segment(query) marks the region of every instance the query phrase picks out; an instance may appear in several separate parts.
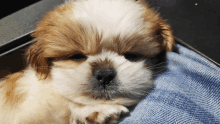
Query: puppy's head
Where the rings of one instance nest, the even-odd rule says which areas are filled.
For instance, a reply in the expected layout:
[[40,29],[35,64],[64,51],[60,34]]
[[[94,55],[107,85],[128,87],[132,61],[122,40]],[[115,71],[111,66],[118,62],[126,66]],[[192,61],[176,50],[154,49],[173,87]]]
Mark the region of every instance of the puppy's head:
[[83,1],[67,2],[61,6],[57,7],[53,10],[45,15],[43,19],[39,23],[35,31],[32,36],[35,37],[35,42],[30,47],[27,52],[28,60],[30,64],[35,70],[40,79],[50,78],[60,93],[70,100],[86,104],[101,102],[110,102],[127,105],[137,102],[147,94],[149,89],[153,87],[153,76],[159,66],[166,62],[166,52],[171,50],[174,43],[172,32],[169,26],[160,18],[158,13],[149,8],[147,4],[142,2],[137,2],[130,0],[81,0]]

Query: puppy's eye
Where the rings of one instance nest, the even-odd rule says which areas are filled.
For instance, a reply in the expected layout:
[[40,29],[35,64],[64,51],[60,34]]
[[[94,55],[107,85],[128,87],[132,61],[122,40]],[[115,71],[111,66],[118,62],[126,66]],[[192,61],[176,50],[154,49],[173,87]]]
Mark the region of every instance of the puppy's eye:
[[87,59],[87,56],[86,56],[82,54],[75,54],[69,57],[68,58],[74,61],[83,61]]
[[124,54],[124,56],[127,60],[132,61],[137,61],[141,59],[143,59],[144,56],[137,53],[134,53],[128,52]]

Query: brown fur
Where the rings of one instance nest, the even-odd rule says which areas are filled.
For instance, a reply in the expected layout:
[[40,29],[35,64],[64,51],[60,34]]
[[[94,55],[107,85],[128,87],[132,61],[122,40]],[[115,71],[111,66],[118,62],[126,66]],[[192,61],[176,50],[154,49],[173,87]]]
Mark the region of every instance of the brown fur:
[[92,63],[91,64],[92,70],[95,70],[101,68],[113,68],[114,66],[112,62],[110,60],[106,59],[104,60],[99,60]]
[[99,112],[94,112],[94,113],[86,118],[87,121],[91,123],[95,123],[95,121],[97,118],[99,114]]
[[5,82],[4,80],[0,87],[4,92],[3,94],[6,96],[4,96],[5,98],[5,104],[9,104],[10,106],[15,107],[21,103],[22,101],[23,103],[26,94],[18,90],[18,89],[21,84],[19,84],[18,80],[21,78],[23,73],[22,72],[18,72],[7,76]]
[[120,36],[115,37],[113,40],[115,42],[109,43],[107,43],[102,46],[106,49],[119,53],[121,55],[122,55],[127,52],[134,52],[146,55],[153,55],[159,53],[160,49],[159,48],[160,44],[156,42],[153,42],[153,37],[152,37],[147,34],[144,34],[147,36],[141,35],[135,35],[134,33],[134,35],[126,37],[121,38]]
[[[70,13],[70,7],[74,7],[69,5],[72,5],[70,4],[66,4],[66,6],[63,6],[57,7],[52,11],[47,13],[44,17],[38,24],[36,29],[32,35],[35,39],[38,42],[36,42],[28,49],[27,54],[28,62],[33,66],[43,79],[44,79],[49,75],[50,71],[51,62],[50,59],[55,58],[60,58],[68,56],[75,52],[80,52],[80,53],[92,55],[93,54],[98,53],[97,48],[99,44],[101,37],[102,36],[98,36],[95,30],[88,32],[87,29],[73,20],[69,19],[71,18],[67,18]],[[63,20],[65,17],[65,21]]]

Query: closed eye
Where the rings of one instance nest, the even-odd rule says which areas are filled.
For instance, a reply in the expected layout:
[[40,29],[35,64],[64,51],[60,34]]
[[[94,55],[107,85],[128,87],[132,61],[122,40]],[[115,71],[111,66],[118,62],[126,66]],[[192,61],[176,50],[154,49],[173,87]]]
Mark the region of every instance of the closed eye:
[[128,60],[134,62],[140,60],[144,58],[144,55],[136,53],[128,52],[124,54],[124,57]]
[[87,59],[87,56],[86,56],[82,54],[78,53],[79,54],[75,54],[69,57],[68,58],[74,61],[83,61]]

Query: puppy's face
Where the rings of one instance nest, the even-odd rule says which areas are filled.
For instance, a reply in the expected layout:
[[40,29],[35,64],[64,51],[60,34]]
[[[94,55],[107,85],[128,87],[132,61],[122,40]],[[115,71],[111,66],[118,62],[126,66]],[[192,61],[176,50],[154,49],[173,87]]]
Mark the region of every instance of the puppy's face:
[[172,50],[173,40],[172,33],[170,27],[160,18],[158,14],[148,7],[146,3],[124,0],[113,1],[107,0],[95,0],[91,1],[82,1],[68,2],[48,13],[44,17],[39,23],[33,35],[37,41],[27,50],[28,60],[31,65],[36,71],[39,78],[44,79],[49,78],[59,92],[70,100],[86,104],[101,102],[117,103],[127,105],[137,102],[146,95],[149,89],[153,87],[153,74],[160,65],[166,61],[166,52]]

